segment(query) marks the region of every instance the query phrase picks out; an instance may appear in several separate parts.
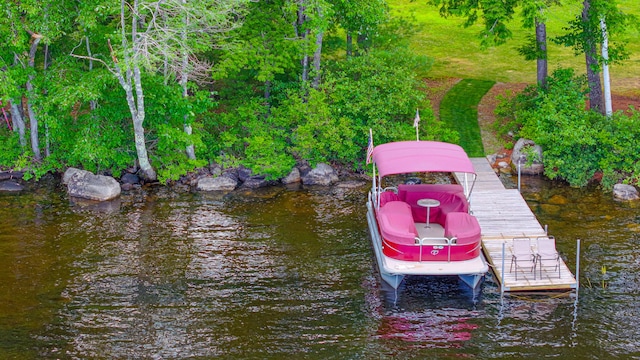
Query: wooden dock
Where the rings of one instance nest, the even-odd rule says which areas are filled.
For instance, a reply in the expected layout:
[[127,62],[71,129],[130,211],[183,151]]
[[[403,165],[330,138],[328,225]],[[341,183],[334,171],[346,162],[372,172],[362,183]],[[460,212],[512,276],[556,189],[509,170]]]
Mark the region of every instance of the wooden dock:
[[520,269],[516,277],[515,269],[511,269],[512,247],[514,237],[526,237],[531,238],[535,250],[535,240],[540,236],[546,236],[545,231],[517,189],[506,189],[485,158],[471,158],[472,162],[476,171],[477,177],[470,199],[470,208],[472,213],[477,219],[481,227],[483,250],[496,279],[504,291],[532,291],[569,290],[577,288],[577,281],[561,257],[559,271],[551,267],[544,267],[541,272],[537,268],[535,274],[528,270]]

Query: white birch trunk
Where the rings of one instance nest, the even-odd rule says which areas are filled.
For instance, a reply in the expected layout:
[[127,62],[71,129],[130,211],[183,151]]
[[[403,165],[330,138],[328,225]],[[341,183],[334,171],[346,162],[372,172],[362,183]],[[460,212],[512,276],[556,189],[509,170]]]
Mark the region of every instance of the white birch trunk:
[[[320,83],[321,75],[321,59],[323,39],[324,31],[320,30],[316,35],[316,39],[315,46],[316,46],[313,59],[313,65],[315,74],[314,79],[312,86],[314,89],[318,89]],[[320,8],[318,8],[318,16],[322,19],[322,13]]]
[[125,52],[125,64],[127,65],[126,78],[116,60],[115,60],[116,75],[123,89],[125,90],[127,102],[131,113],[134,131],[134,141],[140,168],[140,174],[142,178],[148,181],[153,181],[157,180],[157,175],[150,162],[147,151],[143,124],[145,119],[144,96],[141,80],[140,66],[137,64],[138,40],[137,29],[138,15],[138,0],[134,1],[132,12],[132,33],[131,38],[133,50],[131,55],[128,54],[127,49],[125,19],[125,1],[121,0],[121,16],[122,38],[123,48]]
[[609,60],[608,51],[608,34],[605,19],[603,15],[600,19],[600,23],[603,37],[602,49],[603,65],[604,99],[605,105],[605,115],[609,118],[612,114],[612,104],[610,84],[610,78],[608,60]]
[[[34,159],[37,161],[41,161],[42,157],[39,145],[38,126],[38,122],[36,114],[31,101],[27,101],[27,108],[30,125],[30,133],[31,147],[34,154]],[[34,34],[34,40],[30,48],[28,65],[32,68],[35,66],[35,56],[37,49],[37,47],[42,37],[40,35]],[[26,89],[28,94],[31,99],[35,96],[32,82],[34,77],[33,75],[29,75],[26,85]]]
[[[187,87],[189,72],[188,53],[186,49],[184,49],[182,59],[182,72],[180,82],[182,89],[182,94],[185,99],[188,97],[188,91]],[[185,13],[184,28],[181,35],[184,46],[188,45],[187,44],[187,29],[189,25],[189,21],[188,14]],[[187,135],[192,136],[192,129],[191,125],[189,121],[189,115],[187,112],[184,116],[184,130]],[[188,158],[192,160],[196,160],[194,145],[191,143],[186,146],[186,153]],[[182,4],[186,5],[187,0],[182,0]]]
[[[304,29],[301,36],[305,44],[305,48],[304,55],[302,61],[302,70],[301,79],[304,84],[308,81],[309,69],[309,58],[307,42],[310,33],[310,29]],[[297,27],[302,29],[308,19],[305,14],[306,8],[306,0],[298,0],[298,16]],[[297,29],[296,33],[299,33],[298,29]]]
[[[49,130],[48,123],[45,118],[44,124],[45,130],[45,158],[47,158],[51,155],[50,148],[50,134]],[[44,72],[46,78],[46,70],[47,72],[49,65],[50,67],[49,58],[49,45],[45,45],[44,53],[45,57],[44,64]],[[43,90],[46,91],[46,88]]]
[[26,146],[25,129],[25,123],[20,110],[20,102],[14,99],[10,99],[10,106],[11,104],[10,110],[12,118],[12,121],[14,125],[14,131],[17,131],[19,135],[19,140],[20,144],[23,148]]

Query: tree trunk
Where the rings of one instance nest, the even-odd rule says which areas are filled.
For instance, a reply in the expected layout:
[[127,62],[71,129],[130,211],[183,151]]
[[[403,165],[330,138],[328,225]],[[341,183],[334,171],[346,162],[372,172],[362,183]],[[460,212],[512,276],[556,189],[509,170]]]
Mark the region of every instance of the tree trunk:
[[264,97],[267,102],[270,99],[271,93],[272,82],[270,80],[266,80],[265,82],[264,89]]
[[[41,161],[42,157],[40,150],[38,136],[38,122],[36,114],[31,101],[27,101],[27,109],[29,117],[30,127],[30,133],[31,145],[35,161]],[[38,45],[42,37],[38,34],[31,35],[34,39],[31,45],[29,55],[28,66],[33,69],[35,66],[35,57]],[[33,99],[35,95],[32,82],[35,75],[30,74],[26,83],[26,88],[29,98]]]
[[[14,127],[14,131],[17,131],[19,135],[19,140],[20,144],[23,148],[26,147],[26,141],[25,134],[26,130],[26,125],[24,121],[23,111],[24,107],[22,107],[21,99],[9,99],[10,103],[10,110]],[[19,60],[17,54],[14,54],[14,66],[17,66],[19,64]]]
[[[305,83],[308,81],[309,77],[309,55],[306,49],[302,60],[302,82]],[[305,30],[304,32],[303,39],[306,43],[306,39],[307,39],[309,34],[309,30]]]
[[[49,130],[48,123],[45,118],[44,124],[45,130],[45,158],[47,158],[51,155],[50,148],[50,134]],[[49,54],[50,52],[49,45],[45,45],[44,54],[45,58],[44,59],[44,75],[46,79],[46,73],[50,65],[50,58]],[[46,94],[46,88],[44,88],[44,94]]]
[[[586,68],[589,90],[590,109],[604,114],[602,87],[601,81],[598,69],[597,48],[595,40],[593,37],[587,37],[585,45],[585,52]],[[588,23],[589,19],[590,0],[584,0],[583,6],[582,19],[584,23]]]
[[136,64],[133,69],[134,73],[134,81],[136,93],[137,112],[133,118],[134,136],[136,149],[142,177],[143,178],[148,181],[154,181],[158,179],[155,171],[151,165],[148,156],[145,139],[143,123],[145,119],[144,97],[141,80],[141,75],[139,66]]
[[539,86],[546,89],[548,73],[547,44],[546,27],[546,23],[541,22],[536,19],[535,32],[536,32],[537,56],[537,81]]
[[[182,94],[185,99],[188,98],[188,90],[187,88],[189,72],[188,66],[189,66],[188,58],[188,54],[185,48],[182,55],[182,72],[180,80],[180,84],[182,88]],[[189,114],[185,112],[184,116],[183,127],[186,134],[190,136],[192,135],[192,129],[191,125],[189,121]],[[187,37],[187,30],[189,23],[189,19],[188,14],[185,14],[184,24],[184,28],[182,32],[181,37],[186,47]],[[196,159],[195,153],[195,149],[193,143],[189,143],[185,150],[188,158],[192,160]],[[182,0],[182,4],[186,6],[187,0]]]
[[121,0],[121,18],[122,44],[124,52],[126,71],[124,75],[112,49],[111,50],[117,77],[126,94],[126,98],[132,117],[134,132],[134,141],[140,168],[140,175],[144,180],[151,181],[157,180],[157,175],[150,163],[147,151],[143,124],[145,119],[144,96],[141,80],[140,68],[137,63],[138,59],[139,40],[137,35],[138,13],[138,0],[134,1],[132,11],[132,32],[131,36],[133,55],[128,55],[125,28],[125,0]]
[[21,146],[24,147],[26,146],[25,131],[25,124],[20,107],[21,102],[14,99],[10,99],[10,110],[14,127],[14,131],[17,131],[19,135],[19,141]]
[[604,96],[605,114],[609,118],[612,114],[612,103],[610,85],[610,81],[608,59],[609,59],[608,52],[608,34],[605,19],[603,15],[600,19],[600,22],[603,38],[602,48],[603,68]]
[[366,52],[367,48],[366,39],[367,41],[367,34],[366,36],[363,32],[359,33],[357,37],[358,49],[359,50],[358,53],[359,54]]
[[351,32],[347,32],[346,37],[346,53],[347,57],[348,57],[352,56],[353,52],[353,38]]
[[604,108],[602,102],[603,97],[601,80],[598,72],[594,70],[598,67],[598,62],[596,58],[591,54],[595,53],[595,46],[592,46],[591,50],[585,54],[586,60],[587,75],[589,90],[590,109],[598,112],[603,113]]
[[[302,34],[301,38],[305,44],[310,33],[310,30],[304,28],[306,24],[307,18],[305,13],[306,7],[306,0],[298,0],[298,14],[296,34]],[[301,62],[302,66],[302,82],[305,83],[308,81],[309,75],[309,55],[307,50],[305,50],[304,54],[303,58]],[[309,47],[305,45],[305,49]]]
[[316,36],[316,46],[313,59],[313,63],[315,75],[314,80],[312,86],[314,89],[318,89],[320,83],[321,75],[321,58],[322,48],[323,36],[324,32],[320,31]]

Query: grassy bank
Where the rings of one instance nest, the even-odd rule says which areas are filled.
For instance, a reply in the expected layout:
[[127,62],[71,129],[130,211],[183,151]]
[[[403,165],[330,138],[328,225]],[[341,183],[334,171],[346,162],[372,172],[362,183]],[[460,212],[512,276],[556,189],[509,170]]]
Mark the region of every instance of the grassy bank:
[[[399,0],[388,0],[393,16],[414,17],[421,29],[412,40],[412,47],[418,53],[434,58],[435,64],[427,76],[434,78],[452,77],[457,78],[469,78],[514,83],[535,83],[535,61],[525,61],[516,49],[524,43],[527,35],[532,34],[533,30],[522,28],[520,18],[516,17],[511,24],[514,38],[501,46],[482,50],[477,35],[481,28],[479,25],[466,29],[462,27],[463,20],[455,17],[441,18],[437,9],[423,1]],[[623,94],[640,94],[640,30],[630,29],[621,39],[626,45],[632,57],[621,65],[611,66],[612,91]],[[550,72],[559,67],[572,67],[579,72],[584,72],[584,56],[575,56],[572,50],[549,42],[549,66]],[[556,8],[551,13],[547,24],[548,38],[550,39],[561,34],[568,21],[581,11],[582,2],[577,2]],[[640,2],[636,0],[618,0],[621,9],[627,13],[640,16]]]

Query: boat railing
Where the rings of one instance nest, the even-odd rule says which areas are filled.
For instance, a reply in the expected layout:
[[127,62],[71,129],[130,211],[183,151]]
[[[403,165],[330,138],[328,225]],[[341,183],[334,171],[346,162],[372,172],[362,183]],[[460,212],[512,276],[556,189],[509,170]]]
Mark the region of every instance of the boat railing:
[[421,263],[423,254],[423,247],[427,246],[431,247],[430,255],[436,255],[442,250],[447,249],[447,261],[450,262],[451,260],[451,247],[456,243],[457,239],[456,237],[449,238],[445,237],[425,237],[421,238],[417,237],[415,239],[415,244],[420,246],[419,253],[419,260]]
[[368,192],[368,202],[369,200],[376,210],[379,208],[379,198],[377,190],[375,188]]

